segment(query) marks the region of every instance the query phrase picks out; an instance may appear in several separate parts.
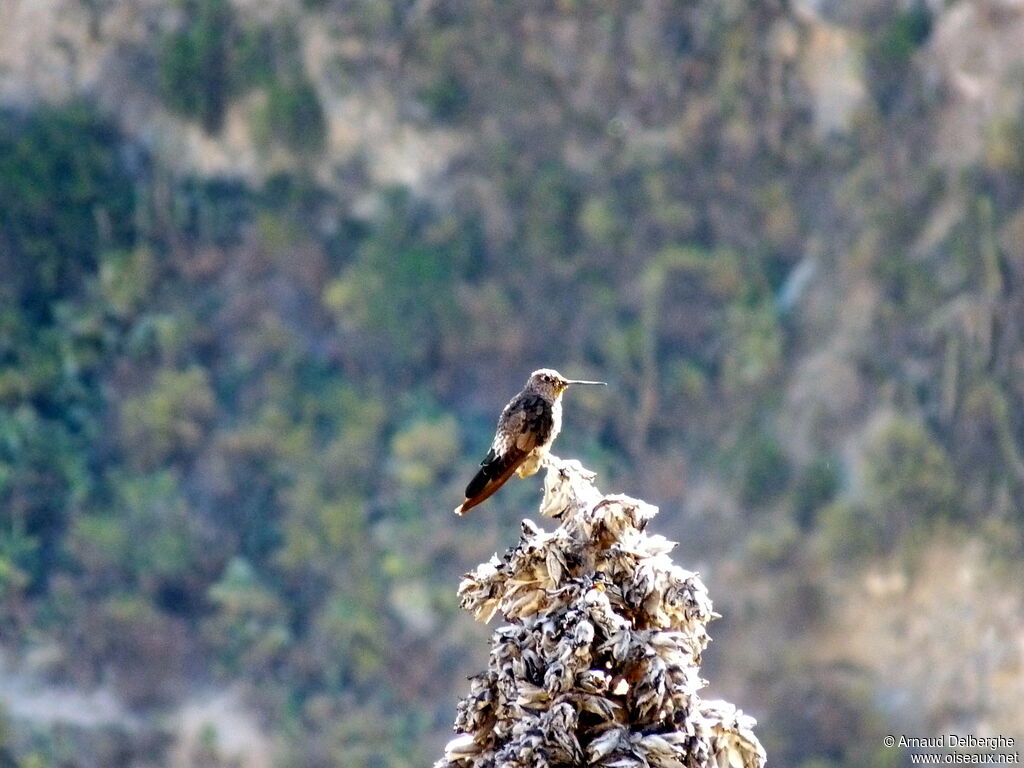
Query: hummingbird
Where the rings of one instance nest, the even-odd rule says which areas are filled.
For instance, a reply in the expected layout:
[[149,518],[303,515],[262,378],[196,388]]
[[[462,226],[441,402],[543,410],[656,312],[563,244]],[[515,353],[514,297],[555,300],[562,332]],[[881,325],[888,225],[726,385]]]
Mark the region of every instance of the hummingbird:
[[493,442],[478,471],[466,488],[464,502],[454,510],[456,514],[462,515],[491,496],[516,472],[522,479],[536,473],[560,430],[562,418],[561,395],[571,385],[606,385],[606,382],[567,379],[553,369],[539,369],[532,373],[522,391],[513,397],[501,412]]

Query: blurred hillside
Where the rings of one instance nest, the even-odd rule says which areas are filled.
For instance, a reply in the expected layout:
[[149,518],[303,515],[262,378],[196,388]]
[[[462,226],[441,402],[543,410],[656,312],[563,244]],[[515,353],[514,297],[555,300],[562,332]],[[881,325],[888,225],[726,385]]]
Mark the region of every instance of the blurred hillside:
[[464,520],[450,514],[491,437],[498,410],[537,366],[611,382],[607,390],[570,392],[557,453],[597,469],[602,490],[627,492],[662,506],[658,532],[681,542],[676,561],[700,569],[720,614],[705,665],[714,690],[755,714],[772,764],[808,768],[902,765],[906,755],[881,746],[885,733],[1024,736],[1024,96],[1024,2],[1008,0],[694,2],[676,3],[321,0],[0,0],[0,644],[0,766],[417,766],[439,758],[465,678],[485,665],[487,632],[456,611],[457,577],[510,542],[539,499],[536,481],[516,481]]

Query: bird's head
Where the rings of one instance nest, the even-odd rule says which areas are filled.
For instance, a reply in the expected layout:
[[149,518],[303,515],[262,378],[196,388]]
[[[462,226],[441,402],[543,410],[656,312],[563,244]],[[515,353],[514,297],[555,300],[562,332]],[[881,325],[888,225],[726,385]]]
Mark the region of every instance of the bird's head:
[[532,373],[525,388],[550,399],[557,399],[569,386],[574,384],[597,385],[605,385],[605,382],[567,379],[553,369],[539,369]]

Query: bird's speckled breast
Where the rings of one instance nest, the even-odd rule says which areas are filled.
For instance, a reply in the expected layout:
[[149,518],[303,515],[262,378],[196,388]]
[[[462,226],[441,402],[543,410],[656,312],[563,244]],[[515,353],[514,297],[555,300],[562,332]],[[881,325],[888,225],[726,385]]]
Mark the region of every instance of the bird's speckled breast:
[[518,469],[516,474],[521,478],[525,478],[537,473],[543,460],[561,429],[562,417],[561,403],[559,399],[552,401],[542,398],[538,398],[538,402],[524,425],[524,431],[533,430],[538,443]]

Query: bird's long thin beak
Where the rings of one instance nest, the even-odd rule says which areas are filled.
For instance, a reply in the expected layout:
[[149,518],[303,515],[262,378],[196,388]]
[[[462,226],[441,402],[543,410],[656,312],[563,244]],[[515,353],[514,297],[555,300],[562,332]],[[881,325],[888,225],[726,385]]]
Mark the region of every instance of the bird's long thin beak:
[[575,385],[607,385],[607,382],[600,381],[578,380],[567,380],[565,383],[568,385],[572,384]]

